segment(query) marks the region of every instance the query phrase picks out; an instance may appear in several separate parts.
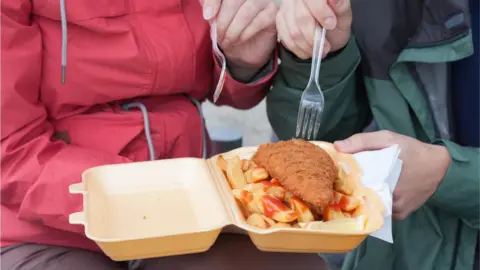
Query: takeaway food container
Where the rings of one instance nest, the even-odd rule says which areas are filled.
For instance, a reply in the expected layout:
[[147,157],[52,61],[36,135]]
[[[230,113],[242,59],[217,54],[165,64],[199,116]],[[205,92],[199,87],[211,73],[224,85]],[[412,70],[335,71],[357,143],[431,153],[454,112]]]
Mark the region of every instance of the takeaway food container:
[[[217,155],[210,159],[184,158],[94,167],[85,171],[82,176],[82,182],[70,186],[70,193],[83,195],[83,212],[70,214],[70,223],[84,225],[86,236],[97,243],[107,256],[114,260],[119,261],[204,252],[212,246],[224,227],[232,225],[246,231],[257,248],[263,251],[311,253],[340,253],[347,252],[357,247],[370,233],[379,229],[382,224],[367,229],[361,233],[341,233],[325,232],[299,228],[258,229],[247,224],[232,194],[227,180],[216,163]],[[222,155],[227,159],[237,155],[243,158],[251,158],[257,147],[243,147]]]

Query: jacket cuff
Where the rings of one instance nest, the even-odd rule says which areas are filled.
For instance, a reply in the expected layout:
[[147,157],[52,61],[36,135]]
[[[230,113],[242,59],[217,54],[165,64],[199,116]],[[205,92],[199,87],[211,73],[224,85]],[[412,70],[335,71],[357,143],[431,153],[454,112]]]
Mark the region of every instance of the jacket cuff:
[[[255,85],[263,82],[270,79],[276,71],[278,63],[278,51],[279,50],[275,49],[270,59],[261,69],[257,70],[252,73],[252,69],[248,68],[236,67],[234,68],[229,65],[228,59],[226,59],[226,75],[238,83],[248,85]],[[221,66],[220,59],[213,53],[215,61],[216,68],[221,70]]]
[[479,211],[480,203],[478,199],[480,195],[480,179],[478,163],[480,160],[480,151],[478,148],[464,147],[447,140],[436,140],[434,144],[446,146],[451,156],[451,162],[446,174],[436,191],[429,200],[428,204],[450,212],[461,218],[472,227],[478,228],[479,224]]
[[[265,96],[270,88],[272,81],[272,79],[276,72],[278,67],[278,60],[277,53],[275,52],[272,60],[273,70],[263,76],[263,72],[259,72],[251,81],[246,83],[237,81],[227,72],[225,79],[222,93],[216,103],[218,105],[228,105],[238,109],[248,109],[258,104]],[[215,56],[213,56],[215,61],[214,66],[214,82],[217,83],[221,72],[221,67]]]
[[[361,58],[357,45],[353,36],[352,36],[346,46],[342,50],[330,55],[322,60],[319,81],[323,90],[325,91],[339,84],[345,77],[353,72],[357,67]],[[286,69],[290,69],[301,76],[309,76],[311,67],[311,60],[307,60],[307,61],[299,59],[292,53],[282,46],[280,50],[280,58],[282,62],[282,66]],[[292,78],[291,82],[302,82],[304,85],[293,85],[289,83],[291,87],[299,89],[304,89],[309,79]]]

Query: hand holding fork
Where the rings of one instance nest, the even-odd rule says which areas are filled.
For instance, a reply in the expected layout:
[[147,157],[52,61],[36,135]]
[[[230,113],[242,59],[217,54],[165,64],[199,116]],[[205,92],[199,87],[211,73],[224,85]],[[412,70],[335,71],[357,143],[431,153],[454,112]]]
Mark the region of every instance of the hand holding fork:
[[297,125],[296,136],[306,139],[316,139],[319,128],[324,105],[324,100],[318,79],[321,60],[328,53],[337,51],[346,46],[350,37],[350,31],[352,19],[352,13],[350,4],[350,0],[281,0],[280,9],[277,15],[276,22],[279,37],[284,47],[301,59],[307,59],[312,58],[312,62],[310,78],[301,100],[299,108]]
[[319,75],[322,58],[326,32],[325,27],[321,30],[317,23],[315,30],[314,46],[312,56],[312,60],[310,76],[309,80],[301,98],[297,120],[296,136],[308,140],[316,138],[319,130],[323,111],[325,102],[323,93],[319,83]]

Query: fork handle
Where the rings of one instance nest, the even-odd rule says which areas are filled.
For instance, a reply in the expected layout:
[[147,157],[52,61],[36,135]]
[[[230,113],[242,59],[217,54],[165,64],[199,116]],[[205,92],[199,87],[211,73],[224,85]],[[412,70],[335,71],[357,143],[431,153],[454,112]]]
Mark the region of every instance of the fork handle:
[[314,42],[314,46],[312,54],[312,61],[311,68],[310,77],[309,81],[307,85],[309,86],[315,82],[319,87],[319,77],[320,69],[322,58],[324,46],[326,34],[326,29],[324,28],[320,29],[320,27],[318,23],[317,22],[315,29]]
[[213,103],[216,103],[223,89],[224,84],[226,75],[226,59],[224,55],[218,46],[217,29],[216,20],[213,20],[212,24],[211,25],[211,31],[210,33],[212,41],[213,50],[216,56],[217,57],[218,57],[221,62],[221,70],[220,74],[219,79],[216,86],[213,97]]

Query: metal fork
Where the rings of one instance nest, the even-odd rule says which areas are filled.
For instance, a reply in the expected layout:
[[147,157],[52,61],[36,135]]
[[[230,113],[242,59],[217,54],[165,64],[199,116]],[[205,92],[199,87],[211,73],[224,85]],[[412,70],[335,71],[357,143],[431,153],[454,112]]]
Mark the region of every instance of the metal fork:
[[317,23],[315,30],[314,46],[312,56],[312,60],[310,76],[308,83],[302,95],[300,103],[297,121],[296,136],[298,138],[302,138],[308,140],[312,139],[312,132],[314,140],[317,136],[320,126],[324,106],[324,96],[318,81],[326,32],[325,27],[321,30]]

